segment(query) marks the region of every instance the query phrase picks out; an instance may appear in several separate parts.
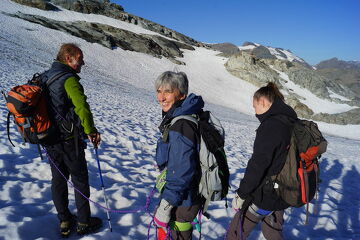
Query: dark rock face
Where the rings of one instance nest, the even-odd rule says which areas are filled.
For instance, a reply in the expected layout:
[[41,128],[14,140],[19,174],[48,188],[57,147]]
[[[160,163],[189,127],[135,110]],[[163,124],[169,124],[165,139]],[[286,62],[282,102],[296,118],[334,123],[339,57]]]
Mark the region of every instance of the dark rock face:
[[323,121],[323,119],[326,119],[328,123],[338,124],[342,125],[351,124],[356,124],[356,125],[360,124],[360,108],[357,108],[343,113],[333,114],[326,114],[322,113],[314,115],[313,118],[314,120]]
[[53,10],[51,11],[59,10],[58,8],[47,1],[45,0],[11,0],[17,3],[31,7],[37,8],[43,10]]
[[242,46],[247,46],[251,45],[252,46],[257,46],[255,44],[251,42],[245,41]]
[[220,43],[218,44],[212,44],[210,45],[211,47],[212,48],[223,53],[224,56],[230,56],[236,54],[240,52],[239,48],[235,45],[231,43]]
[[[358,107],[360,106],[360,99],[347,88],[318,74],[316,71],[294,61],[292,62],[284,59],[270,58],[259,58],[260,56],[267,55],[270,51],[262,51],[262,47],[260,53],[255,56],[252,50],[248,50],[242,51],[238,54],[231,56],[225,65],[226,69],[232,74],[259,87],[266,85],[269,81],[274,82],[286,93],[286,102],[295,109],[299,117],[337,124],[359,124],[358,108],[350,111],[337,114],[315,114],[311,109],[311,105],[306,105],[302,103],[303,97],[296,94],[291,88],[287,87],[285,83],[289,80],[297,85],[309,90],[315,95],[323,99],[327,99],[333,102],[346,104]],[[349,101],[335,98],[331,96],[330,90],[349,99]],[[279,73],[283,73],[287,76],[283,76]]]
[[100,14],[104,15],[108,13],[111,14],[117,14],[118,12],[122,12],[124,11],[123,7],[119,5],[114,3],[110,3],[110,1],[106,0],[100,1],[102,0],[50,0],[53,4],[58,5],[69,10],[90,14],[91,13],[96,14]]
[[58,21],[39,16],[25,14],[19,13],[10,16],[16,17],[35,23],[42,25],[49,28],[59,30],[80,38],[92,43],[97,43],[111,49],[119,47],[125,50],[140,52],[152,55],[152,56],[159,57],[163,56],[178,64],[184,64],[174,58],[183,56],[181,49],[180,48],[191,50],[195,49],[193,47],[182,43],[166,39],[160,36],[142,34],[138,34],[125,30],[117,28],[104,24],[84,22],[85,21],[68,22]]
[[346,61],[340,60],[337,58],[331,58],[333,59],[326,60],[319,63],[315,66],[318,69],[327,69],[331,68],[336,69],[356,69],[360,70],[360,62],[358,61]]
[[360,70],[356,69],[345,69],[327,68],[323,68],[321,69],[317,69],[316,72],[320,75],[332,81],[342,85],[348,88],[357,95],[360,96]]
[[285,54],[281,51],[285,49],[279,48],[274,49],[276,50],[279,55],[280,56],[286,59],[287,59],[287,58],[286,54]]
[[251,51],[251,52],[254,57],[258,59],[276,59],[276,57],[274,55],[270,54],[272,53],[268,50],[269,49],[263,46],[259,46],[255,48]]
[[[12,0],[17,1],[22,4],[27,5],[25,2],[38,2],[50,4],[49,1],[53,4],[69,10],[75,11],[88,14],[99,14],[141,26],[143,28],[160,34],[165,36],[185,43],[191,45],[201,47],[210,47],[206,44],[204,44],[193,39],[176,31],[161,25],[134,15],[124,12],[123,7],[117,4],[112,3],[108,0]],[[46,10],[53,10],[51,9],[43,9]]]
[[206,46],[206,45],[180,33],[161,25],[134,15],[124,12],[124,9],[120,6],[116,4],[108,2],[110,1],[108,0],[49,0],[53,3],[62,7],[66,9],[75,11],[83,13],[88,13],[99,14],[103,15],[123,21],[138,25],[148,30],[153,31],[160,34],[191,45],[198,46]]
[[345,86],[352,90],[356,95],[360,96],[360,62],[356,61],[343,61],[336,58],[334,58],[324,61],[323,61],[316,65],[316,72],[322,76],[332,81]]

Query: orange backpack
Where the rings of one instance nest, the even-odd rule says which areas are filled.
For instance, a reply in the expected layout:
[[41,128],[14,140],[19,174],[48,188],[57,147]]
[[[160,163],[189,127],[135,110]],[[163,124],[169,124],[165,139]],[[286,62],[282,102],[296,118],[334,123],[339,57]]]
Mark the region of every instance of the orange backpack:
[[33,77],[27,84],[16,86],[9,91],[7,96],[3,93],[6,100],[6,105],[9,111],[7,121],[7,126],[8,138],[11,144],[14,146],[10,138],[10,116],[13,116],[16,125],[24,141],[33,144],[41,144],[46,142],[50,137],[54,133],[55,129],[49,118],[46,96],[46,88],[55,80],[66,74],[67,73],[62,73],[58,74],[51,79],[44,82],[41,80],[45,75],[36,73]]

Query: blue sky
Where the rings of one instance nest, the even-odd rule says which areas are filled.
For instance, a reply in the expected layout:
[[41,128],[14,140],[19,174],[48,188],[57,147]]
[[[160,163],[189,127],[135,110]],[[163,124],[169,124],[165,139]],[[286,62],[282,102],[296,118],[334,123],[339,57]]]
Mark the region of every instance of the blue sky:
[[125,7],[125,11],[166,26],[200,41],[210,43],[230,42],[240,46],[245,41],[257,42],[264,45],[288,49],[311,64],[334,57],[344,60],[360,60],[360,0],[225,0],[121,0],[111,0]]

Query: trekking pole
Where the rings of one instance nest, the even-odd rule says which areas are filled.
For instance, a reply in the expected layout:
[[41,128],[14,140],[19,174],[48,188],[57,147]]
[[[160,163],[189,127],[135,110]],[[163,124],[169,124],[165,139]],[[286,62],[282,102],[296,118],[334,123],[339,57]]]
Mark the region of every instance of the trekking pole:
[[98,154],[98,150],[97,146],[94,145],[94,149],[97,162],[100,178],[101,182],[101,186],[103,191],[104,199],[106,205],[107,211],[106,209],[107,214],[107,218],[109,226],[110,232],[112,232],[112,228],[110,218],[109,207],[105,192],[105,189],[103,181],[102,174],[100,166],[100,163]]
[[40,144],[37,144],[38,151],[40,156],[41,160],[44,160],[44,158],[43,158],[40,146]]

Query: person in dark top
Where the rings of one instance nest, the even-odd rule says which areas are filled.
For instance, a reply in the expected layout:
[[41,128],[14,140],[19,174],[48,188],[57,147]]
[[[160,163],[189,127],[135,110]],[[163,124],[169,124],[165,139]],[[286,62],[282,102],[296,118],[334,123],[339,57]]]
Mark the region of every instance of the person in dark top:
[[297,116],[294,110],[284,102],[284,98],[275,84],[271,82],[256,91],[253,97],[253,105],[256,115],[261,124],[256,131],[256,137],[254,143],[252,157],[248,162],[245,174],[236,193],[231,206],[238,211],[235,215],[231,222],[228,234],[228,240],[242,239],[246,239],[257,223],[261,222],[261,226],[262,232],[265,238],[271,240],[283,239],[282,235],[283,219],[284,210],[290,206],[285,202],[276,194],[275,189],[278,186],[270,180],[270,176],[278,174],[281,170],[285,162],[291,136],[291,125],[287,125],[275,117],[280,115],[285,116],[290,122],[294,122]]
[[[75,188],[81,191],[86,197],[90,196],[87,164],[84,150],[87,146],[83,139],[88,138],[97,147],[100,142],[100,135],[95,127],[92,114],[85,94],[78,75],[84,63],[82,51],[78,46],[72,43],[62,44],[55,61],[52,65],[50,69],[44,73],[45,77],[41,78],[47,83],[49,112],[52,122],[55,126],[57,132],[49,142],[43,144],[47,153],[51,160],[52,184],[51,188],[53,201],[60,221],[60,229],[62,236],[67,237],[70,233],[72,226],[75,222],[74,216],[70,211],[68,207],[68,187],[67,182],[58,170],[59,169],[65,176],[68,179],[70,175]],[[90,208],[88,200],[75,190],[75,201],[77,209],[77,234],[86,234],[96,230],[102,225],[101,219],[95,217],[91,217]]]
[[[198,154],[198,150],[199,144],[197,127],[195,123],[185,119],[180,119],[173,124],[168,130],[167,140],[160,138],[157,143],[156,160],[157,165],[161,171],[167,170],[166,179],[166,183],[163,190],[160,203],[155,213],[154,221],[157,226],[165,229],[170,225],[172,233],[172,239],[192,239],[192,232],[193,228],[191,223],[196,216],[202,205],[201,197],[198,192],[200,169]],[[173,118],[182,115],[198,114],[204,106],[204,102],[201,97],[194,94],[188,94],[188,80],[186,74],[182,72],[177,73],[169,71],[161,74],[155,82],[155,86],[157,93],[157,99],[162,109],[163,119],[159,128],[162,134]]]

